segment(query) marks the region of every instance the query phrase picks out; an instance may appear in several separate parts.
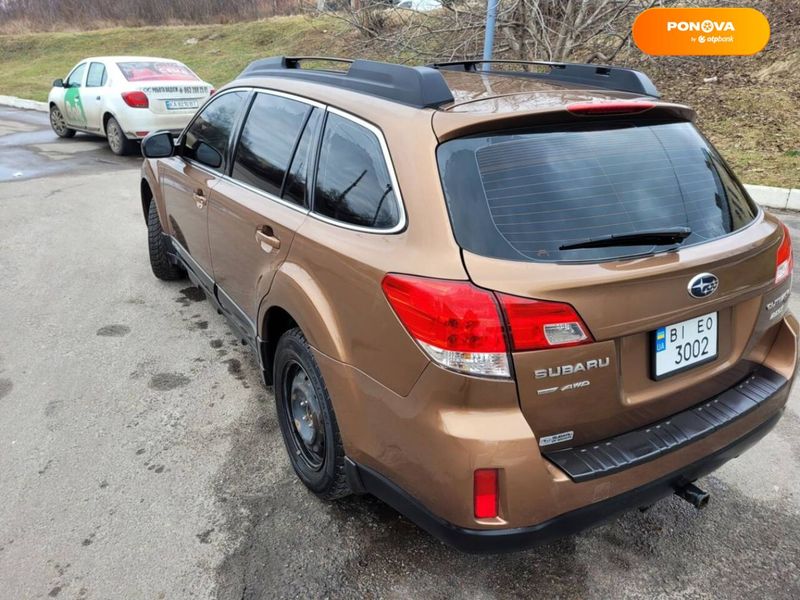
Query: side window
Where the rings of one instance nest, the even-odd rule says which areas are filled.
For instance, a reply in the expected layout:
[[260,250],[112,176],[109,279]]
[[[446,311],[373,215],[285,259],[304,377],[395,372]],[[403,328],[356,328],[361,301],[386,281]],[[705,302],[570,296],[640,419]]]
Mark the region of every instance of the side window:
[[105,85],[107,78],[105,66],[102,63],[92,62],[89,67],[86,83],[86,87],[101,87]]
[[194,120],[187,132],[182,147],[182,155],[186,158],[195,160],[209,167],[220,170],[225,170],[225,157],[231,134],[247,93],[242,91],[222,94],[210,102]]
[[308,191],[306,185],[309,167],[312,162],[315,148],[314,139],[321,120],[321,111],[315,108],[308,120],[305,128],[297,146],[286,180],[283,198],[289,201],[304,207],[309,205]]
[[376,136],[366,128],[334,113],[329,113],[322,140],[314,196],[314,211],[329,218],[360,226],[385,229],[398,224],[400,214],[382,149]]
[[248,115],[240,137],[233,166],[232,177],[276,196],[280,196],[283,182],[298,137],[311,107],[301,102],[260,92],[255,98]]
[[73,69],[73,70],[68,77],[65,83],[65,87],[81,87],[84,73],[86,69],[86,63],[82,63]]

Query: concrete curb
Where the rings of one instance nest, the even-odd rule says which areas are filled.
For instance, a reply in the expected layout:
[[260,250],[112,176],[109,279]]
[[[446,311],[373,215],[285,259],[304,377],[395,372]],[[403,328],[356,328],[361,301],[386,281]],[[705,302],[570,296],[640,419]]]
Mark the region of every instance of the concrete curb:
[[[759,204],[766,207],[787,210],[800,211],[800,188],[791,189],[751,184],[744,184],[747,190],[753,199]],[[12,96],[0,95],[0,105],[10,106],[10,107],[47,112],[49,105],[45,102],[40,102]]]
[[0,95],[0,105],[10,106],[10,107],[44,112],[48,112],[48,104],[45,102],[40,102],[12,96]]
[[759,204],[766,207],[788,210],[800,211],[800,189],[796,188],[791,189],[749,184],[744,184],[747,190],[753,199]]

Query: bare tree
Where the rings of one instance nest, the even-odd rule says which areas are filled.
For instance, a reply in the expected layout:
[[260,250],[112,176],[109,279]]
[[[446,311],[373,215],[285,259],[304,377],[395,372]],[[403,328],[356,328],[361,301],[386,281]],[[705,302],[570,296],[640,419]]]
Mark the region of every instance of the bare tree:
[[[631,26],[636,16],[645,9],[656,6],[709,4],[710,0],[533,0],[499,0],[496,25],[496,54],[510,59],[562,61],[577,57],[589,61],[611,61],[630,41]],[[371,47],[380,44],[382,53],[405,59],[473,57],[480,55],[485,31],[486,0],[441,0],[442,9],[426,13],[390,7],[379,0],[361,0],[360,9],[352,7],[337,14],[367,38]]]
[[586,47],[600,35],[614,35],[620,29],[617,25],[619,20],[629,23],[629,13],[632,6],[638,11],[642,10],[641,2],[637,0],[596,0],[589,2],[582,0],[515,0],[509,3],[498,24],[498,28],[514,53],[521,59],[543,58],[549,60],[563,60],[572,55],[578,50]]
[[[14,21],[24,22],[32,28],[57,28],[65,25],[89,27],[95,24],[158,25],[175,22],[194,23],[233,22],[277,15],[297,13],[303,10],[303,0],[0,0],[0,23]],[[326,0],[318,0],[324,9]]]

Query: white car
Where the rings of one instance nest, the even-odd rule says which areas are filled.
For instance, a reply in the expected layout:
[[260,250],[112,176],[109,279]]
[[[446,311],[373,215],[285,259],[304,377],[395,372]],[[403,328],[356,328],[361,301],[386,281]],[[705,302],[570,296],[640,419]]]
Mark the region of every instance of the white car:
[[171,59],[133,56],[105,56],[85,59],[78,63],[64,80],[56,79],[48,97],[51,127],[59,137],[72,137],[79,131],[105,136],[112,151],[119,155],[130,153],[136,146],[135,140],[144,138],[149,132],[160,130],[179,132],[185,127],[198,108],[214,91],[211,84],[202,80],[183,63]]
[[400,0],[396,5],[397,8],[413,10],[414,11],[425,12],[437,10],[442,8],[442,3],[438,0]]

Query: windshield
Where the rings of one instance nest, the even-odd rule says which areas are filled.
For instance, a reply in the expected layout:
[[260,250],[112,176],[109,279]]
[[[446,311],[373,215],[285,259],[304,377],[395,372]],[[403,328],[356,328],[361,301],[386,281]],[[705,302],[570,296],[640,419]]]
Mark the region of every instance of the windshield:
[[117,65],[127,81],[131,82],[161,80],[199,80],[197,76],[187,67],[181,63],[171,62],[143,61],[138,61],[134,62],[119,62]]
[[[456,239],[464,249],[486,257],[523,261],[551,262],[608,260],[692,245],[719,238],[750,223],[759,211],[713,149],[689,122],[640,125],[630,123],[576,128],[563,128],[463,138],[446,142],[437,149],[439,169]],[[692,232],[672,245],[646,243],[581,247],[587,240],[680,228]]]

